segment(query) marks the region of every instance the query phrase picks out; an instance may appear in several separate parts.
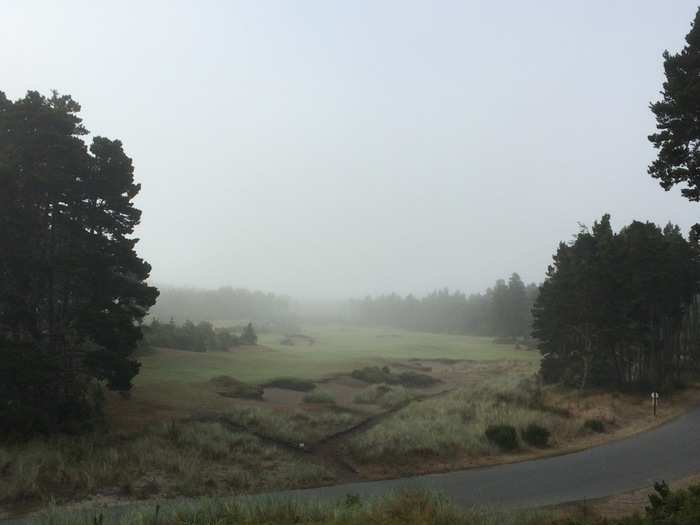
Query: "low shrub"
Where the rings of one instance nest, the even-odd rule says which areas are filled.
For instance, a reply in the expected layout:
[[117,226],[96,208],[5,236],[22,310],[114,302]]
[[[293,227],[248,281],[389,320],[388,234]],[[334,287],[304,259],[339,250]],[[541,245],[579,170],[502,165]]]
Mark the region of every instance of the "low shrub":
[[381,406],[382,408],[389,409],[405,404],[413,398],[412,394],[406,389],[400,385],[392,386],[382,384],[380,385],[375,385],[364,390],[358,394],[353,398],[353,402],[357,404],[372,404]]
[[551,434],[548,429],[540,425],[533,423],[531,423],[521,431],[521,438],[528,444],[536,447],[543,448],[547,446]]
[[[162,323],[155,317],[150,324],[143,324],[142,329],[145,346],[160,347],[199,352],[212,351],[225,351],[243,344],[243,340],[230,329],[218,329],[208,322],[202,322],[195,324],[189,320],[180,326],[173,322],[167,323]],[[249,332],[246,337],[251,337]],[[249,325],[251,331],[253,325]]]
[[439,382],[438,380],[429,375],[413,371],[409,371],[398,374],[393,374],[387,366],[380,368],[376,367],[367,367],[355,370],[350,374],[354,378],[372,384],[379,384],[383,383],[391,385],[401,385],[405,387],[421,388],[431,386]]
[[366,367],[354,370],[351,372],[351,376],[356,379],[372,384],[387,383],[391,384],[395,382],[395,378],[387,367],[382,368],[375,366],[373,367]]
[[518,448],[518,439],[516,430],[512,425],[502,424],[497,425],[489,425],[485,431],[486,438],[493,444],[494,444],[504,451],[511,451]]
[[602,420],[598,419],[587,419],[582,426],[582,430],[598,433],[603,433],[606,431],[605,424]]
[[263,399],[264,389],[260,386],[241,382],[230,376],[223,375],[212,378],[210,382],[218,388],[218,394],[224,397],[250,399],[255,399],[259,400]]
[[274,379],[265,384],[264,386],[291,390],[302,392],[309,392],[315,389],[315,384],[313,381],[291,377],[283,377]]
[[306,394],[303,399],[304,403],[327,404],[335,404],[335,398],[333,394],[329,392],[316,389]]

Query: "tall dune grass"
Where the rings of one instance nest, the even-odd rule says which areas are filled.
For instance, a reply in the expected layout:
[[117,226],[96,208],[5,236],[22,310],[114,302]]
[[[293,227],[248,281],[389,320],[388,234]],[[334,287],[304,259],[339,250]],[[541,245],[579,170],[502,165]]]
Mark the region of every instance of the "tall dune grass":
[[318,464],[302,460],[275,446],[266,444],[250,434],[232,431],[217,423],[189,423],[156,424],[138,435],[126,436],[96,434],[79,437],[58,437],[47,440],[39,439],[23,444],[0,446],[0,504],[31,500],[71,500],[81,498],[99,491],[131,497],[190,495],[237,492],[271,487],[284,488],[333,480],[332,473]]
[[356,436],[349,442],[348,449],[354,460],[363,463],[389,462],[394,463],[413,462],[417,456],[424,457],[429,456],[448,458],[460,454],[479,456],[499,453],[486,437],[484,432],[489,425],[511,425],[520,431],[533,423],[550,430],[554,442],[567,440],[579,431],[581,422],[550,411],[544,405],[538,390],[530,381],[516,385],[497,385],[476,390],[464,388],[438,398],[411,404],[364,433]]
[[241,425],[262,435],[282,440],[289,443],[314,442],[332,433],[346,429],[361,420],[361,416],[341,409],[331,408],[318,411],[309,411],[292,409],[285,411],[273,408],[259,407],[238,407],[228,411],[225,417],[236,424]]

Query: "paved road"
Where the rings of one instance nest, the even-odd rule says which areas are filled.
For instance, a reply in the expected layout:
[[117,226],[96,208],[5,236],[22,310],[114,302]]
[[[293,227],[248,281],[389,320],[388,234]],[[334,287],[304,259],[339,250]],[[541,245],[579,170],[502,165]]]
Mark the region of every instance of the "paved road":
[[393,480],[355,483],[330,487],[292,491],[285,493],[313,497],[341,497],[349,492],[363,496],[380,494],[390,490],[407,487],[426,487],[444,492],[458,504],[463,506],[480,505],[496,505],[509,508],[536,507],[607,496],[649,486],[655,481],[679,479],[700,472],[700,407],[661,427],[618,441],[572,454],[505,465]]
[[[679,479],[700,472],[700,407],[661,427],[626,439],[572,454],[505,465],[382,481],[352,483],[328,487],[281,492],[275,495],[310,498],[335,499],[351,493],[366,497],[379,495],[399,488],[418,487],[442,491],[460,505],[497,505],[501,508],[536,507],[586,499],[598,498],[649,486],[655,481]],[[0,522],[4,525],[20,525],[30,522],[22,520]]]

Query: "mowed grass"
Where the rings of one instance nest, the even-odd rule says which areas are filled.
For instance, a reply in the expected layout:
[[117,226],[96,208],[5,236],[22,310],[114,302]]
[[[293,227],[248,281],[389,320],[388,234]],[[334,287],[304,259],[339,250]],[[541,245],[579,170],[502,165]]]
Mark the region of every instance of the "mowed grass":
[[156,349],[139,357],[142,367],[135,384],[143,385],[168,381],[196,382],[209,380],[213,377],[224,374],[249,383],[262,383],[283,376],[316,380],[335,373],[349,372],[357,368],[406,359],[448,359],[481,361],[520,360],[536,361],[540,358],[537,352],[516,350],[514,346],[494,344],[491,338],[403,331],[395,329],[337,326],[305,328],[304,333],[314,338],[316,342],[312,345],[301,344],[293,346],[279,344],[285,337],[280,334],[262,334],[257,347],[245,347],[226,352],[213,352],[201,353]]

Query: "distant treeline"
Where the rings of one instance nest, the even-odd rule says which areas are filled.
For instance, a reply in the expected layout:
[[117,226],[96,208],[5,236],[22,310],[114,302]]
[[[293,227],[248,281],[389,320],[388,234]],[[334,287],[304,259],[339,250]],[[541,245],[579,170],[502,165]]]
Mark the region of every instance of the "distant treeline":
[[352,321],[367,324],[390,326],[412,330],[446,333],[467,334],[515,338],[529,336],[532,321],[531,309],[537,297],[538,287],[534,284],[525,285],[517,273],[513,273],[508,281],[501,279],[484,293],[467,296],[459,291],[451,292],[446,288],[432,293],[420,299],[412,295],[402,297],[396,294],[385,295],[352,301],[350,307],[350,317]]
[[269,325],[287,330],[297,327],[297,321],[290,308],[290,300],[286,297],[264,292],[228,287],[215,289],[175,288],[160,288],[160,295],[155,305],[150,310],[151,316],[166,322],[171,319],[180,324],[188,320],[194,322],[218,320],[229,321],[253,321],[259,329]]
[[256,345],[257,336],[251,322],[239,329],[233,328],[215,328],[210,322],[202,321],[196,324],[188,320],[180,326],[172,320],[166,324],[154,318],[150,323],[143,326],[142,330],[145,344],[150,347],[159,347],[199,352],[212,351],[226,351],[241,345]]

